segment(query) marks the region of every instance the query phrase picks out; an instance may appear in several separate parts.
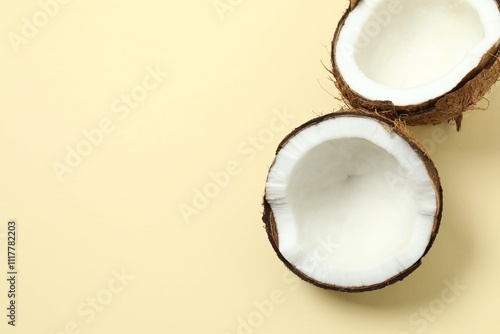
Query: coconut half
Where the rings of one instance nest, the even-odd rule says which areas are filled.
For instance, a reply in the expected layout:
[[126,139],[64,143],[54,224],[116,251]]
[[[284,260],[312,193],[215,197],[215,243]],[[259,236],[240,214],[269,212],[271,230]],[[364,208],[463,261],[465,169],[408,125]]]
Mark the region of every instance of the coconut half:
[[338,88],[351,107],[375,111],[393,119],[401,118],[409,125],[437,124],[455,119],[459,128],[462,113],[474,108],[500,76],[500,0],[354,0],[338,24],[332,43],[332,73]]
[[269,172],[265,188],[263,220],[272,246],[285,265],[301,278],[320,287],[342,291],[355,292],[378,289],[402,279],[418,267],[423,256],[428,252],[438,232],[442,209],[442,191],[437,170],[426,152],[401,125],[380,116],[357,111],[350,111],[331,114],[314,119],[296,129],[280,144]]

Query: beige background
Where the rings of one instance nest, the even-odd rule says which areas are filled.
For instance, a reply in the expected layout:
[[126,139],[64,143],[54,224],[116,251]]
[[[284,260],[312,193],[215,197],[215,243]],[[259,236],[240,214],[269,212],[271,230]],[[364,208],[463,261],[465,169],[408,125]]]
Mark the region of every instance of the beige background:
[[[351,295],[325,291],[294,279],[272,251],[261,222],[261,200],[266,173],[279,140],[300,123],[338,108],[337,92],[322,63],[329,67],[329,42],[347,1],[202,1],[74,0],[47,9],[53,16],[44,15],[40,3],[34,0],[15,2],[1,0],[0,23],[0,247],[4,250],[7,220],[16,218],[19,228],[18,263],[19,277],[18,322],[15,328],[6,325],[7,287],[3,278],[0,285],[0,333],[79,333],[112,334],[153,333],[422,333],[499,333],[500,292],[496,288],[500,272],[500,180],[499,89],[488,94],[489,109],[468,114],[460,134],[450,125],[411,129],[429,149],[441,175],[446,198],[441,232],[421,268],[403,282],[376,292]],[[69,151],[79,148],[89,154],[69,167],[66,160]],[[133,92],[140,101],[131,109],[120,100]],[[94,146],[86,146],[85,131],[96,134]],[[41,26],[30,31],[24,18]],[[225,12],[217,12],[214,3],[225,4]],[[59,178],[53,166],[66,166]],[[2,254],[0,261],[4,278],[6,257]],[[211,173],[219,175],[219,186],[212,182]],[[208,191],[211,198],[202,198],[197,191]],[[158,70],[157,82],[148,74]],[[101,139],[94,129],[106,130]]]

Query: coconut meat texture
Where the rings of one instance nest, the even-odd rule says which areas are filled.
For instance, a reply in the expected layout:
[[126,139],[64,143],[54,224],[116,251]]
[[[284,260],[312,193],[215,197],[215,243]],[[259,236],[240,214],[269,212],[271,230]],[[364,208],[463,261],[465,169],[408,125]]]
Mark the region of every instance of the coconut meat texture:
[[436,224],[440,215],[440,185],[436,185],[421,157],[407,141],[395,133],[388,131],[387,125],[366,117],[335,117],[308,127],[291,138],[278,153],[268,175],[265,199],[271,208],[276,231],[279,251],[291,268],[304,274],[306,278],[323,287],[352,290],[383,284],[399,275],[419,261],[429,248],[437,229]]
[[337,67],[347,85],[354,91],[366,99],[377,101],[389,101],[398,106],[418,105],[443,95],[451,91],[465,79],[486,57],[495,57],[493,50],[497,49],[500,39],[500,10],[496,0],[361,0],[346,18],[337,39],[334,56]]

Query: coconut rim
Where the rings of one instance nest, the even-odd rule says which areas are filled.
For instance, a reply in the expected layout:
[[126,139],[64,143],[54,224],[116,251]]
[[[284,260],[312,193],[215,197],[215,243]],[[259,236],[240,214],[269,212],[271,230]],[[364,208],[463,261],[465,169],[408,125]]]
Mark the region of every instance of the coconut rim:
[[[478,102],[480,98],[476,97],[473,101],[464,97],[461,102],[468,102],[469,105],[463,106],[450,107],[446,100],[443,104],[448,104],[448,110],[440,109],[439,104],[451,94],[470,95],[482,96],[487,93],[500,76],[500,38],[497,42],[490,50],[483,55],[478,65],[469,71],[456,86],[451,88],[448,92],[421,103],[408,105],[397,105],[389,100],[372,100],[365,97],[352,89],[344,78],[337,64],[336,53],[339,36],[346,21],[348,16],[362,0],[351,0],[349,6],[340,19],[333,37],[331,49],[331,60],[332,68],[330,71],[334,78],[333,80],[344,98],[344,101],[349,107],[382,113],[387,117],[391,119],[404,119],[408,125],[414,125],[439,124],[446,121],[457,120],[457,130],[460,126],[461,114],[469,109],[473,109],[474,104]],[[494,0],[499,10],[500,12],[500,0]],[[478,90],[479,94],[471,94],[474,89]]]
[[341,117],[365,117],[376,121],[382,125],[389,133],[393,133],[399,136],[408,143],[421,160],[429,176],[436,195],[436,210],[432,229],[428,243],[423,253],[415,263],[397,274],[381,282],[365,286],[342,286],[321,282],[309,276],[297,268],[284,257],[279,248],[279,236],[273,212],[271,206],[267,200],[267,192],[263,197],[263,204],[264,210],[262,219],[264,223],[269,240],[274,250],[285,266],[302,279],[312,284],[321,288],[345,292],[359,292],[377,290],[392,284],[405,278],[420,266],[422,259],[428,252],[432,246],[438,233],[442,216],[443,202],[442,188],[438,172],[428,153],[422,145],[418,142],[416,138],[407,131],[403,123],[389,119],[378,114],[368,113],[364,111],[352,110],[337,112],[315,118],[305,123],[298,127],[285,137],[278,146],[275,159],[270,167],[270,171],[275,164],[276,158],[281,150],[292,138],[305,129],[330,119]]

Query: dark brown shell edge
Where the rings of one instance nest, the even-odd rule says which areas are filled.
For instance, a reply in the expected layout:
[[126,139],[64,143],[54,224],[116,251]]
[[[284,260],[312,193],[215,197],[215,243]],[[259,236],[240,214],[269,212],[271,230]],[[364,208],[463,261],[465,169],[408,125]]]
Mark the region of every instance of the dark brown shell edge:
[[303,280],[321,288],[325,289],[351,293],[377,290],[398,282],[405,278],[421,265],[422,258],[426,255],[432,246],[438,233],[442,216],[443,202],[443,192],[438,172],[429,155],[424,148],[406,129],[403,123],[393,121],[375,113],[368,113],[365,111],[343,111],[325,115],[311,120],[298,127],[285,137],[279,145],[276,154],[287,144],[290,139],[306,128],[327,120],[338,117],[365,117],[373,119],[377,121],[407,141],[423,161],[431,179],[437,195],[436,201],[437,207],[437,213],[434,222],[433,228],[428,245],[422,256],[414,264],[398,274],[383,282],[368,286],[356,287],[346,287],[323,283],[312,278],[302,272],[288,261],[283,256],[279,250],[279,237],[275,222],[274,216],[270,205],[266,199],[266,194],[263,198],[263,204],[264,210],[262,219],[264,223],[268,238],[274,250],[286,267]]

